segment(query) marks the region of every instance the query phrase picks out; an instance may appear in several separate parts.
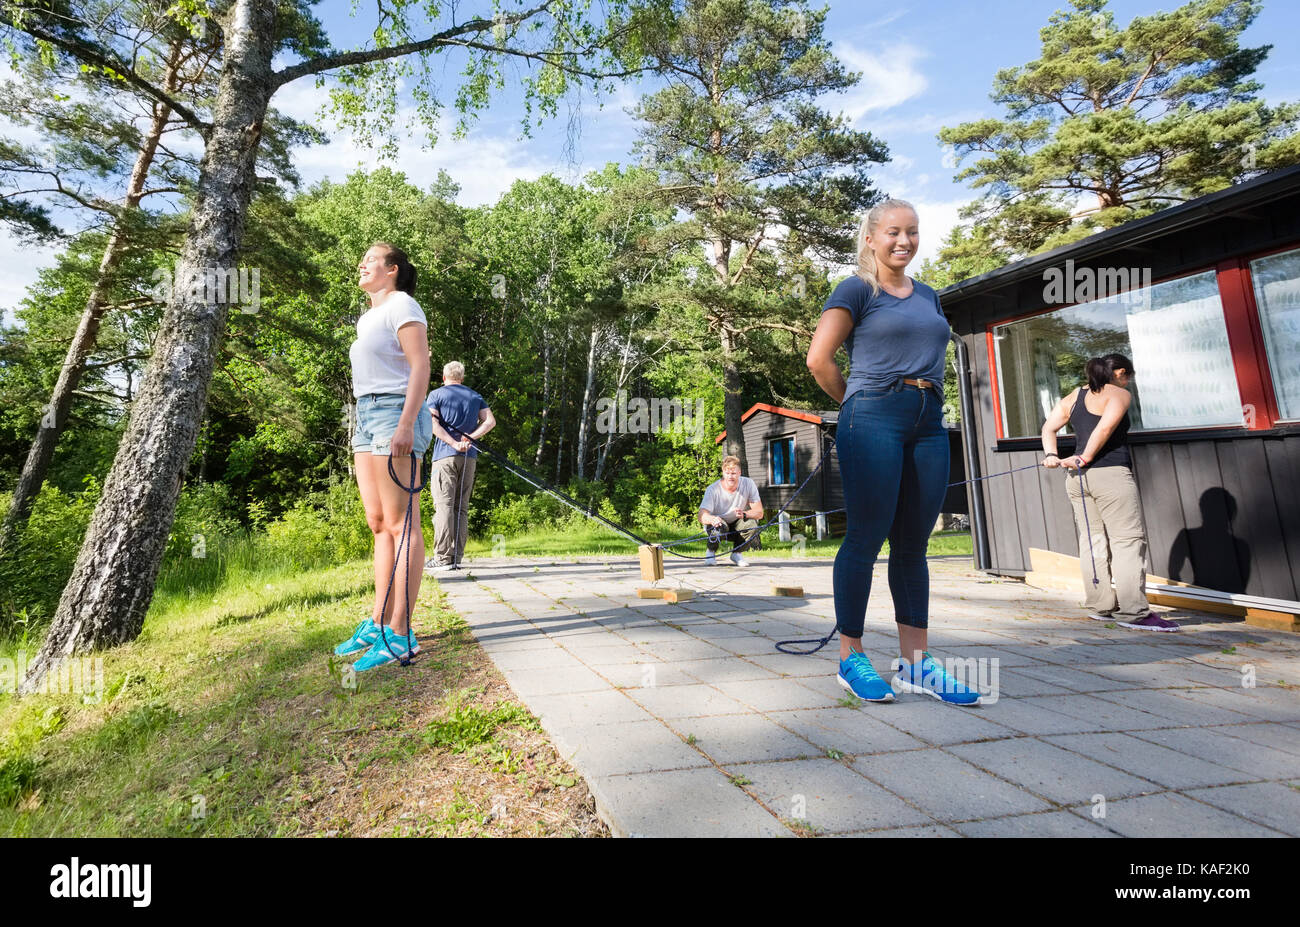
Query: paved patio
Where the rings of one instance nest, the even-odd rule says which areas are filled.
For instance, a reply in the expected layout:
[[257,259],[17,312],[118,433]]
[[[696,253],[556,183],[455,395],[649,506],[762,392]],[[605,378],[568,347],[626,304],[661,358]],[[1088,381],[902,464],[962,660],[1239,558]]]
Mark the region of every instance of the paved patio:
[[[778,653],[774,641],[825,635],[834,624],[829,559],[753,560],[748,568],[702,566],[670,557],[661,586],[694,588],[695,598],[677,605],[635,597],[641,582],[635,559],[573,561],[481,559],[440,584],[509,683],[588,783],[613,834],[624,836],[786,836],[798,834],[873,836],[1300,836],[1300,637],[1197,613],[1173,612],[1185,631],[1171,635],[1112,628],[1084,617],[1069,597],[974,572],[968,559],[932,560],[931,651],[935,657],[971,659],[997,700],[973,710],[944,705],[924,695],[905,695],[892,704],[847,706],[835,679],[838,638],[813,657]],[[885,679],[896,646],[883,562],[876,573],[864,644]],[[768,596],[773,582],[804,587],[803,599]]]

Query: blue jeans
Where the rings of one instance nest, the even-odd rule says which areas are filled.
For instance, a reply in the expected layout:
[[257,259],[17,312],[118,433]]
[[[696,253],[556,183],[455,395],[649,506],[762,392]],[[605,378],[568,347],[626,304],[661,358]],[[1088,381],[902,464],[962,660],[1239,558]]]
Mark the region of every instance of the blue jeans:
[[833,583],[837,628],[842,636],[857,638],[862,635],[874,564],[886,537],[890,543],[888,578],[897,623],[925,629],[928,624],[929,573],[926,558],[928,542],[946,493],[949,471],[949,439],[942,425],[942,399],[934,391],[900,383],[888,388],[858,390],[843,403],[838,420],[836,443],[847,514],[847,533],[834,562]]

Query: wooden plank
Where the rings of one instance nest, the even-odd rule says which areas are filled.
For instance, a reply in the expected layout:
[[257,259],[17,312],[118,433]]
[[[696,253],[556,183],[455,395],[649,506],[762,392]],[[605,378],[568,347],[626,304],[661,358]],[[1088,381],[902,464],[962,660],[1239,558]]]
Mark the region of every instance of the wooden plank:
[[1235,548],[1239,568],[1245,579],[1244,593],[1283,599],[1295,599],[1297,590],[1291,575],[1265,449],[1260,439],[1252,437],[1247,439],[1219,442],[1219,459],[1225,490],[1237,501],[1237,516],[1230,525],[1231,536],[1224,541]]
[[1245,584],[1234,555],[1234,548],[1228,541],[1230,527],[1228,494],[1224,489],[1217,453],[1211,441],[1195,441],[1173,446],[1172,452],[1177,472],[1184,518],[1189,527],[1175,540],[1166,574],[1175,579],[1188,579],[1196,585],[1231,592],[1243,592]]
[[1300,632],[1300,615],[1247,608],[1245,616],[1245,624],[1253,626],[1273,630],[1295,632]]
[[694,594],[692,590],[681,588],[646,588],[642,587],[637,589],[638,598],[649,599],[659,599],[671,603],[676,603],[690,600]]
[[1170,443],[1130,445],[1135,480],[1137,484],[1147,534],[1149,572],[1167,575],[1169,571],[1170,554],[1177,539],[1186,526],[1182,508],[1178,479]]
[[1275,501],[1288,563],[1293,582],[1300,593],[1300,436],[1287,436],[1281,439],[1260,439],[1264,446],[1271,476]]
[[[1021,540],[1026,549],[1022,555],[1021,563],[1027,568],[1029,564],[1028,548],[1035,547],[1045,548],[1050,547],[1046,524],[1046,507],[1043,500],[1042,485],[1037,473],[1032,470],[1022,470],[1005,477],[995,478],[1009,481],[1014,492],[1016,508],[1016,517],[1020,525]],[[1010,464],[1006,469],[1017,469],[1041,462],[1041,455],[1034,451],[1021,451],[1007,456]]]
[[799,586],[784,586],[773,583],[771,586],[771,595],[776,596],[803,597],[803,587]]
[[[989,369],[983,313],[976,313],[974,332],[966,338],[971,367],[972,389],[976,431],[975,441],[981,476],[991,473],[990,464],[995,455],[991,448],[996,440],[996,428],[993,409],[993,391],[995,387]],[[997,516],[988,480],[981,480],[973,489],[982,495],[990,562],[987,567],[996,573],[1000,565],[1000,539],[1003,532],[1003,520]]]
[[1040,495],[1043,500],[1047,547],[1051,550],[1074,555],[1078,554],[1078,534],[1075,528],[1073,509],[1066,494],[1066,475],[1062,469],[1049,469],[1040,467],[1037,474]]
[[663,548],[659,545],[641,545],[638,549],[641,578],[646,581],[653,582],[664,578],[663,555]]

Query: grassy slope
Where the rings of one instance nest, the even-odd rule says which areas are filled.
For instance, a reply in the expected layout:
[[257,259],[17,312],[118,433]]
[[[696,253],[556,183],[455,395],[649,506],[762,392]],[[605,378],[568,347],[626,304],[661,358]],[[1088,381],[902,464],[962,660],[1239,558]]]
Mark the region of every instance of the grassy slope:
[[[100,703],[86,705],[75,695],[0,696],[0,835],[602,834],[583,782],[561,762],[459,619],[443,606],[437,583],[426,581],[415,623],[424,651],[410,668],[386,667],[360,675],[354,688],[344,686],[346,662],[330,659],[331,650],[370,609],[369,563],[357,562],[315,572],[231,576],[215,593],[159,596],[140,639],[103,654],[108,689]],[[0,645],[0,657],[14,657],[17,644]]]

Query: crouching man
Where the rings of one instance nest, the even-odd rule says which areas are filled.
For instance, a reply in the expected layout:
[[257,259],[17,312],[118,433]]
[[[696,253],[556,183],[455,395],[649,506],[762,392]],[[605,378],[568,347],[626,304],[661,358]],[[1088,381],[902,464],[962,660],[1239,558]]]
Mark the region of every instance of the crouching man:
[[741,475],[740,460],[734,456],[726,456],[722,463],[722,478],[708,486],[698,513],[699,520],[708,532],[706,564],[716,564],[716,553],[722,540],[727,539],[732,545],[731,562],[740,567],[748,565],[739,552],[743,549],[758,550],[761,546],[759,523],[764,513],[756,485],[752,479]]

